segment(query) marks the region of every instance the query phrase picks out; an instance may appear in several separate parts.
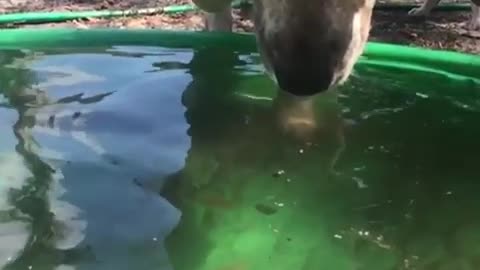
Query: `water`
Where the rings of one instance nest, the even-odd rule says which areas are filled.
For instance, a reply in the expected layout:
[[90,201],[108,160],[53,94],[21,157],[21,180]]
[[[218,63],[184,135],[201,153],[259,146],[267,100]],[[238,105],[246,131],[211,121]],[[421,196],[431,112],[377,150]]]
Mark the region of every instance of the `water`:
[[478,154],[480,150],[480,94],[478,86],[469,82],[452,82],[439,75],[358,66],[355,75],[341,91],[337,101],[332,93],[319,99],[316,108],[317,128],[313,138],[305,143],[285,135],[276,125],[271,99],[276,90],[261,72],[258,55],[234,53],[227,48],[206,48],[200,51],[142,47],[91,48],[93,49],[29,51],[5,50],[0,52],[0,269],[159,269],[163,270],[356,269],[477,269],[480,265],[480,216]]

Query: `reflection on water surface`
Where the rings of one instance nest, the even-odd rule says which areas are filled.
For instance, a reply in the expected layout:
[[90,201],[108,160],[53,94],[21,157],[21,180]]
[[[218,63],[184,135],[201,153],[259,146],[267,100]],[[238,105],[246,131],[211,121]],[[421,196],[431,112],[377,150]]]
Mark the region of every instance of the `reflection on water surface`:
[[173,269],[177,270],[336,269],[476,269],[480,263],[479,216],[477,154],[479,150],[479,100],[470,83],[454,85],[439,75],[380,70],[367,66],[357,66],[357,76],[341,89],[338,98],[334,92],[321,96],[315,103],[315,129],[307,141],[298,140],[282,131],[278,123],[275,91],[260,69],[257,55],[233,52],[226,48],[206,48],[200,51],[139,47],[117,47],[81,51],[51,50],[40,52],[1,50],[0,120],[0,269]]

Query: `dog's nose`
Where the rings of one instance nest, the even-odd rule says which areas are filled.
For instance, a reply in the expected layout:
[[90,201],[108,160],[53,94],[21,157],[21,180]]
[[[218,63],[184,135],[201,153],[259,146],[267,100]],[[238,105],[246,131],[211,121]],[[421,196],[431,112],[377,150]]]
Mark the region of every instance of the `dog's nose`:
[[318,63],[315,61],[321,61],[321,58],[312,57],[304,58],[301,57],[289,59],[284,59],[278,60],[273,63],[274,74],[279,88],[296,96],[311,96],[329,89],[333,80],[334,69],[331,65],[324,63]]
[[311,96],[328,90],[334,83],[339,74],[336,74],[337,60],[332,57],[334,57],[333,53],[329,54],[324,54],[320,51],[314,51],[308,52],[297,51],[290,57],[287,56],[290,54],[282,53],[284,57],[274,58],[272,64],[273,72],[279,88],[296,96]]
[[291,25],[273,33],[259,31],[258,39],[261,46],[264,62],[266,62],[270,73],[274,76],[279,88],[296,96],[311,96],[328,90],[332,87],[336,85],[344,70],[344,61],[347,51],[352,39],[351,28],[347,27],[325,30],[325,29],[306,31],[307,26],[320,28],[321,24],[309,21],[304,18],[305,22],[297,22],[298,25]]

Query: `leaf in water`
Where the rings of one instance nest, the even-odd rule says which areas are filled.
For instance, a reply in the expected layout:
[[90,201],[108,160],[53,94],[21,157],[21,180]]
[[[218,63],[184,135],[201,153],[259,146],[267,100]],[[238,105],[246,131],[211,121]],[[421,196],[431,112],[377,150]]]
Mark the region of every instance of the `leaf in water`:
[[271,215],[276,213],[277,211],[277,209],[271,206],[270,206],[263,204],[258,204],[254,207],[261,213],[267,215]]

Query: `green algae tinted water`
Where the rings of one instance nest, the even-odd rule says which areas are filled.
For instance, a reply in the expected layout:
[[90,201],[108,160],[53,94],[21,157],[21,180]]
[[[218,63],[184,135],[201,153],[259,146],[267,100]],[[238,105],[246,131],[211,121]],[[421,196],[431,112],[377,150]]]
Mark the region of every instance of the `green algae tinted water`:
[[319,97],[316,104],[317,128],[309,142],[301,142],[285,135],[276,125],[272,103],[275,89],[262,73],[257,55],[208,48],[198,51],[145,47],[116,47],[95,49],[30,51],[4,50],[0,54],[0,269],[101,269],[218,270],[419,269],[431,270],[480,269],[480,124],[480,88],[470,82],[451,81],[439,75],[397,70],[389,70],[360,65],[347,85],[340,89],[337,100],[333,92]]

